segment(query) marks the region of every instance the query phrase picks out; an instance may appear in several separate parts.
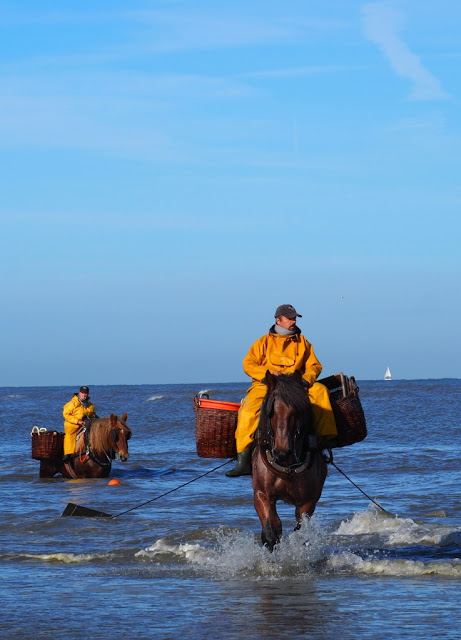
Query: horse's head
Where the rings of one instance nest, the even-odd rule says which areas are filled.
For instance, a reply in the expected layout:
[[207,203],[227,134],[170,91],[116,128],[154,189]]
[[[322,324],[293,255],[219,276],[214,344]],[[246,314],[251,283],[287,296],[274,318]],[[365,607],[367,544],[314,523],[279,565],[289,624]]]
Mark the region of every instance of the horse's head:
[[289,465],[303,463],[307,452],[308,437],[313,431],[313,420],[312,411],[306,388],[304,387],[301,374],[297,371],[291,375],[274,375],[267,371],[265,379],[268,389],[261,409],[260,424],[261,435],[270,449],[274,460],[281,465]]
[[112,413],[110,416],[110,442],[116,458],[118,458],[121,462],[125,462],[129,459],[128,445],[128,441],[132,435],[131,430],[126,423],[127,417],[127,413],[123,413],[122,419]]

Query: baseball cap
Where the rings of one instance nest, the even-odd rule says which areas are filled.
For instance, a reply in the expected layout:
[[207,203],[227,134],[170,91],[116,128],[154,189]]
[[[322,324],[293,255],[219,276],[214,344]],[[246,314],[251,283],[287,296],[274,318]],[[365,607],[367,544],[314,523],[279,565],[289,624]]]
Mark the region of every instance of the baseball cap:
[[280,316],[284,316],[289,318],[296,317],[302,317],[302,315],[298,313],[297,312],[296,310],[292,305],[288,304],[285,304],[278,306],[275,312],[274,317],[276,318]]

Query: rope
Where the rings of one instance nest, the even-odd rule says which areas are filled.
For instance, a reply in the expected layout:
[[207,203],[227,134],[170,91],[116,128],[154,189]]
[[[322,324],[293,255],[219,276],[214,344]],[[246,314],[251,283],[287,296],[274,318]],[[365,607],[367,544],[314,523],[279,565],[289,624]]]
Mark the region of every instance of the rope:
[[86,451],[84,455],[83,453],[84,437],[84,432],[81,437],[80,444],[80,448],[78,454],[80,455],[78,455],[80,463],[84,463],[87,461],[89,456],[88,456]]
[[7,466],[2,466],[1,465],[0,470],[7,469],[16,469],[20,466],[36,465],[38,461],[34,461],[36,462],[30,462],[26,463],[22,462],[20,464]]
[[392,514],[386,510],[367,494],[355,483],[333,462],[332,457],[327,461],[327,462],[333,466],[348,480],[365,496],[372,502],[380,509],[385,513],[394,517],[394,514]]
[[230,459],[225,462],[202,474],[196,477],[191,480],[180,485],[166,492],[151,499],[140,504],[134,506],[129,509],[112,516],[111,515],[111,519],[114,519],[118,517],[157,500],[166,496],[175,491],[188,485],[221,468],[234,460]]

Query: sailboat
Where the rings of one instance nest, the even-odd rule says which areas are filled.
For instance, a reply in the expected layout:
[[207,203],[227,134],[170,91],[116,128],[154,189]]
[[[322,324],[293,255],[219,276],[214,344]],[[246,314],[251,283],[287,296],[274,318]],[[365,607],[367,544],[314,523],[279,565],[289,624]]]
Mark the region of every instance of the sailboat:
[[384,376],[384,380],[388,380],[388,381],[392,380],[392,377],[391,372],[389,367],[387,367]]

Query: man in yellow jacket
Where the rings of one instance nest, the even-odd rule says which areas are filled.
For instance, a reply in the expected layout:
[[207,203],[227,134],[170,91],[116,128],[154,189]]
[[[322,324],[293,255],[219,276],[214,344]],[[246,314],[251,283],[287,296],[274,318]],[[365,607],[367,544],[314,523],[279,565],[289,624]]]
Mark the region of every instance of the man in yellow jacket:
[[238,422],[236,432],[237,464],[235,468],[227,472],[226,476],[233,477],[251,474],[251,448],[254,433],[258,425],[260,409],[267,390],[263,380],[267,370],[276,375],[283,374],[292,374],[299,370],[305,382],[313,410],[315,430],[318,436],[328,439],[337,436],[336,426],[327,388],[322,384],[315,382],[322,370],[322,366],[318,360],[311,345],[302,334],[296,323],[297,317],[302,317],[291,304],[279,305],[275,313],[275,324],[270,328],[269,333],[258,339],[251,347],[243,362],[243,367],[246,374],[252,378],[252,384],[242,402],[238,415]]
[[76,436],[77,431],[83,423],[85,417],[92,418],[96,418],[95,408],[89,398],[89,388],[86,386],[81,386],[79,392],[75,393],[70,401],[64,405],[63,411],[65,436],[64,439],[64,456],[70,455],[75,452]]

